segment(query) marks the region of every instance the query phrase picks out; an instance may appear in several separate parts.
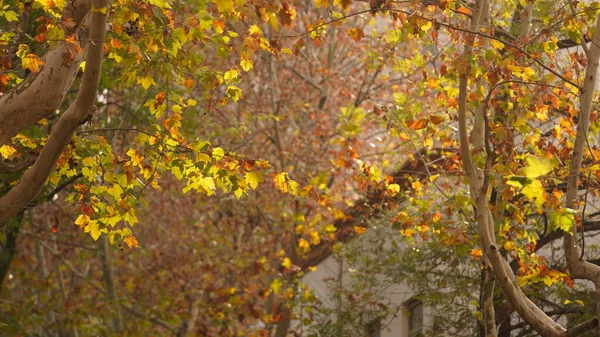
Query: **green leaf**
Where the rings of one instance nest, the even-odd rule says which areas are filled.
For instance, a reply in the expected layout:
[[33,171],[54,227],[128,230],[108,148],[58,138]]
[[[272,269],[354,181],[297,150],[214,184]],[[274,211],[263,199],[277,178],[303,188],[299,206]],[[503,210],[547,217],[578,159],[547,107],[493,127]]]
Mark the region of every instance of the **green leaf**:
[[11,10],[4,12],[4,15],[7,21],[10,22],[18,21],[19,19],[19,17],[17,13]]
[[566,232],[572,232],[573,227],[575,224],[575,215],[576,211],[566,208],[550,213],[550,229],[555,230],[560,229]]

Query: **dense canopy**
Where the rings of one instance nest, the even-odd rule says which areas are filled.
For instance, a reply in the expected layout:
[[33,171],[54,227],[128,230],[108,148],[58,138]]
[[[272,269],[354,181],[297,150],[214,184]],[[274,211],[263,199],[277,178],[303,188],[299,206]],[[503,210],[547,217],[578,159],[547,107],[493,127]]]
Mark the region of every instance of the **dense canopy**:
[[[600,60],[600,4],[591,1],[509,0],[362,0],[195,0],[3,0],[0,7],[0,334],[26,336],[148,335],[165,336],[354,336],[377,304],[382,318],[399,313],[377,294],[379,288],[403,282],[413,287],[425,304],[457,315],[441,320],[423,333],[437,337],[443,331],[457,335],[502,336],[516,335],[577,336],[597,330],[600,289],[598,198],[600,164],[597,77]],[[356,275],[353,289],[332,286],[333,311],[303,283],[303,277],[328,256],[347,262]]]

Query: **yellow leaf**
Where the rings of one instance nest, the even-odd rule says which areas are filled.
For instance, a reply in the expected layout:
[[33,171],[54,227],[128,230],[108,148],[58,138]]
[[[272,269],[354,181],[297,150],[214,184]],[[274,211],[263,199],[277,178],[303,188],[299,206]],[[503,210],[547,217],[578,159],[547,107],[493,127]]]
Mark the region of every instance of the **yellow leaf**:
[[281,288],[283,284],[280,279],[275,279],[271,282],[270,287],[275,293],[279,293]]
[[499,50],[500,50],[504,49],[505,45],[501,42],[497,40],[492,39],[491,41],[490,39],[490,44],[495,48]]
[[243,58],[240,63],[240,65],[245,72],[246,70],[246,72],[252,69],[253,67],[253,63],[251,59],[249,59]]
[[282,173],[275,175],[273,179],[276,188],[285,193],[288,193],[293,195],[297,194],[297,190],[298,184],[296,181],[292,180],[289,178],[287,173],[286,172],[282,172]]
[[204,177],[199,179],[198,184],[206,191],[207,195],[211,195],[215,193],[214,192],[216,188],[214,180],[212,177]]
[[26,56],[22,58],[22,67],[29,70],[33,73],[35,73],[39,72],[40,68],[40,67],[44,65],[44,62],[36,55],[31,53],[26,55]]
[[262,31],[259,26],[255,25],[252,25],[249,29],[249,34],[254,36],[258,36],[262,35]]
[[246,183],[250,185],[252,189],[256,189],[259,183],[263,181],[263,176],[261,172],[247,172],[245,175],[245,179]]
[[396,196],[395,195],[400,192],[400,187],[399,185],[394,183],[395,184],[389,184],[387,187],[387,191],[389,191],[392,196]]
[[521,193],[527,197],[531,199],[535,199],[535,203],[538,207],[542,206],[546,199],[546,194],[545,189],[540,181],[536,179],[534,179],[522,189]]
[[78,216],[74,223],[78,225],[81,228],[85,228],[89,222],[90,220],[89,216],[82,214]]
[[239,76],[239,74],[237,70],[232,69],[228,71],[224,74],[224,79],[227,81],[231,81],[237,79]]
[[328,224],[328,225],[324,227],[324,230],[329,233],[333,233],[338,230],[337,229],[333,224]]
[[290,268],[291,266],[291,260],[287,257],[286,256],[283,260],[283,261],[281,265],[286,268]]
[[328,0],[315,0],[315,7],[318,8],[327,8],[329,4]]
[[137,83],[142,85],[144,89],[148,89],[151,85],[156,85],[155,81],[150,77],[142,77],[144,78],[139,78],[137,79]]
[[[162,8],[168,9],[172,7],[164,0],[148,0],[149,3],[157,7]],[[232,1],[234,0],[230,0]]]
[[90,220],[86,227],[85,228],[84,232],[89,233],[91,233],[90,234],[94,240],[96,240],[100,237],[101,233],[108,233],[107,229],[105,228],[100,229],[98,222],[94,220]]
[[549,159],[544,159],[542,160],[536,157],[532,156],[527,156],[527,162],[528,166],[524,170],[526,177],[531,178],[536,178],[544,175],[552,171],[554,167],[553,162]]
[[214,2],[217,6],[217,10],[220,12],[229,12],[234,10],[234,4],[235,6],[234,0],[213,0],[213,4]]
[[517,245],[512,241],[506,241],[503,246],[507,251],[511,251],[516,249],[517,247]]
[[17,153],[16,149],[13,147],[9,145],[2,145],[0,148],[0,155],[2,158],[3,159],[7,159],[12,157],[16,155]]
[[217,147],[213,149],[212,153],[212,157],[217,160],[219,160],[223,158],[225,154],[224,150],[222,148],[218,147]]

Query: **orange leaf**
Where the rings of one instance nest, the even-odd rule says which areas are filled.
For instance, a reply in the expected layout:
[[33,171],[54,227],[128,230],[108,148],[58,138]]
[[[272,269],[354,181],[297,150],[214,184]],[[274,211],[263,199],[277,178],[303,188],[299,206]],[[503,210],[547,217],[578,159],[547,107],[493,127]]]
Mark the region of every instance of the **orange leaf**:
[[468,8],[464,6],[459,6],[456,11],[459,13],[467,15],[471,15],[472,13],[472,11]]
[[166,94],[165,92],[161,92],[155,96],[154,105],[155,110],[157,108],[164,103],[164,101]]
[[416,130],[420,130],[424,128],[428,125],[429,121],[429,119],[423,119],[419,120],[407,120],[407,126],[411,129]]
[[366,228],[357,226],[354,226],[354,229],[355,233],[360,235],[364,233],[366,230]]
[[132,236],[127,236],[123,241],[130,247],[139,247],[138,244],[138,242],[136,238]]
[[482,255],[482,250],[480,249],[472,249],[470,253],[470,255],[474,257],[477,261]]
[[222,29],[225,29],[225,22],[223,21],[218,20],[214,20],[213,23],[214,26]]
[[184,86],[188,89],[192,89],[195,85],[195,81],[192,79],[186,79],[184,82]]
[[37,55],[30,53],[25,56],[22,60],[22,64],[23,68],[29,69],[32,73],[36,73],[40,71],[40,67],[44,65],[44,63]]

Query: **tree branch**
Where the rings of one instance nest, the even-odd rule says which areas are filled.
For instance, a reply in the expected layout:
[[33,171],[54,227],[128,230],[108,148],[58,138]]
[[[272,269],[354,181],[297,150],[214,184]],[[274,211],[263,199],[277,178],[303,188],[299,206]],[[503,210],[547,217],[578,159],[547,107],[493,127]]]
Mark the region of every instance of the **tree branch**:
[[[0,97],[0,125],[2,129],[0,133],[0,146],[8,143],[16,134],[56,111],[60,105],[67,91],[71,86],[77,74],[79,67],[85,56],[88,43],[82,47],[83,51],[79,52],[75,51],[76,46],[66,41],[59,41],[55,47],[47,52],[44,58],[45,64],[40,72],[36,74],[32,74],[18,86]],[[75,24],[74,28],[63,28],[65,36],[70,36],[83,30],[86,14],[92,10],[92,0],[75,0],[68,3],[63,12],[62,20],[72,19]],[[74,55],[71,62],[66,61],[67,55]]]
[[[565,207],[572,209],[578,209],[578,191],[579,179],[585,148],[587,141],[593,97],[596,89],[597,76],[600,62],[600,16],[598,16],[596,22],[595,32],[590,46],[587,53],[588,61],[583,86],[576,135],[569,170],[569,175],[567,181],[567,189]],[[565,256],[569,272],[572,278],[587,279],[595,284],[597,295],[600,290],[600,266],[592,264],[584,260],[581,255],[581,250],[576,240],[578,227],[574,223],[572,229],[572,233],[564,232],[564,242]]]
[[[58,121],[36,161],[23,175],[18,183],[6,194],[0,198],[0,229],[23,208],[39,193],[65,147],[69,144],[76,129],[90,117],[94,106],[100,75],[101,65],[104,53],[104,42],[90,42],[86,59],[86,68],[78,95],[73,103]],[[94,0],[94,6],[97,10],[92,13],[90,36],[91,41],[104,41],[106,26],[110,4],[108,0]],[[0,125],[6,125],[5,112],[10,111],[9,116],[13,116],[15,109],[3,109],[0,115]],[[90,12],[92,5],[85,7],[83,0],[74,2],[73,6],[79,5],[83,8],[87,8]],[[0,106],[6,103],[1,101],[2,97],[15,95],[10,93],[0,97]],[[29,101],[24,101],[28,104],[41,98],[37,97]],[[30,88],[26,92],[32,95],[36,93]],[[5,137],[6,133],[2,133],[0,138]],[[22,96],[18,95],[21,99],[16,100],[22,102]],[[106,11],[99,10],[106,7]]]

